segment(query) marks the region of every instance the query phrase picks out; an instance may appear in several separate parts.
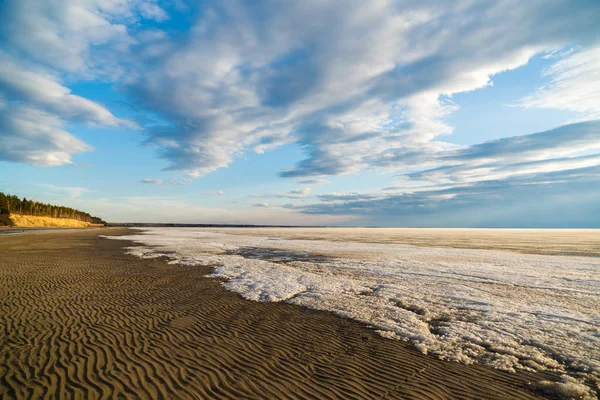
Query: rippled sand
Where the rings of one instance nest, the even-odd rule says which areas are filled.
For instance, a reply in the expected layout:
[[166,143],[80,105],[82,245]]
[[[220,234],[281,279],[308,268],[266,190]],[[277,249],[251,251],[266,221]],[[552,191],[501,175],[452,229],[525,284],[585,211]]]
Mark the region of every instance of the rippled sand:
[[[384,339],[357,322],[287,304],[249,302],[222,287],[219,280],[204,277],[213,270],[208,267],[169,265],[162,259],[141,259],[126,255],[122,247],[132,243],[99,238],[97,231],[13,235],[0,238],[0,398],[73,398],[272,399],[329,399],[348,398],[381,399],[534,399],[540,396],[531,383],[541,379],[557,379],[556,375],[524,373],[509,374],[484,367],[447,362],[420,353],[404,342]],[[113,235],[133,232],[108,228],[103,233]]]

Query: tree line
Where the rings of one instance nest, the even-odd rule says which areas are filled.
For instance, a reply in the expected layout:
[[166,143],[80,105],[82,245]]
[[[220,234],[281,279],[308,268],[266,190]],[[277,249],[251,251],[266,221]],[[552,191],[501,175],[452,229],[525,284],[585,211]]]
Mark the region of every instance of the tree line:
[[0,225],[13,225],[9,217],[11,213],[25,215],[42,216],[56,218],[68,218],[88,222],[94,224],[107,224],[101,218],[92,216],[88,213],[68,207],[54,205],[26,199],[25,197],[21,199],[14,195],[7,194],[0,192]]

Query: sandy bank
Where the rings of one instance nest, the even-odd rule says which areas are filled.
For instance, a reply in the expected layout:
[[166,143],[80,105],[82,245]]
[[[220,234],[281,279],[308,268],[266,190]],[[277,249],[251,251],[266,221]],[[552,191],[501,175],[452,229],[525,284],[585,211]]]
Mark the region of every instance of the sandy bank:
[[61,218],[55,218],[40,216],[23,215],[15,214],[11,214],[9,218],[13,221],[14,227],[27,227],[60,228],[80,228],[101,226],[102,225],[97,225],[87,222],[73,219]]

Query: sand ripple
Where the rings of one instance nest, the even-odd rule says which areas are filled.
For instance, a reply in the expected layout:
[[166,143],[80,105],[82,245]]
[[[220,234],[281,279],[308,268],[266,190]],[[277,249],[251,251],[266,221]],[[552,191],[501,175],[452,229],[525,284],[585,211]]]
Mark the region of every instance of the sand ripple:
[[328,399],[351,398],[378,399],[467,399],[494,398],[537,399],[527,384],[537,378],[530,374],[508,374],[480,367],[445,362],[420,354],[402,342],[385,340],[356,322],[286,304],[248,302],[222,288],[217,280],[205,278],[208,268],[169,266],[159,259],[143,260],[122,254],[121,242],[102,239],[92,232],[14,235],[0,240],[0,398],[77,398],[100,399],[124,398],[215,399]]

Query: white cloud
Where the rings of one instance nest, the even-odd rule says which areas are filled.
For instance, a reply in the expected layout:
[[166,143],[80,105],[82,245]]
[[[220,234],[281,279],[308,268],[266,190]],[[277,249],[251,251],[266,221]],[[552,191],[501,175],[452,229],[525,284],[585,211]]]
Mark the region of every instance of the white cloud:
[[175,185],[182,185],[190,182],[190,180],[188,179],[171,179],[167,180],[153,179],[144,179],[139,182],[143,184],[160,185],[164,185],[168,186]]
[[[115,83],[140,107],[157,116],[156,121],[144,127],[148,143],[169,163],[168,168],[197,177],[228,165],[235,158],[248,151],[262,152],[290,143],[299,143],[307,154],[304,160],[279,173],[286,178],[345,174],[361,170],[412,171],[426,170],[427,179],[478,179],[492,172],[499,176],[517,168],[514,161],[531,162],[563,157],[561,144],[523,158],[519,148],[512,155],[496,153],[496,164],[462,154],[463,148],[443,141],[443,136],[453,132],[445,117],[457,109],[450,96],[490,85],[495,74],[525,65],[536,54],[558,50],[567,45],[581,45],[576,52],[558,54],[561,58],[548,70],[549,84],[522,101],[522,106],[559,108],[578,112],[586,119],[597,118],[600,103],[597,22],[600,17],[600,6],[585,0],[534,1],[428,1],[386,0],[365,1],[271,2],[206,1],[190,16],[191,28],[176,35],[139,22],[146,18],[164,22],[169,16],[161,2],[134,0],[65,0],[59,1],[9,0],[0,6],[7,23],[0,26],[0,42],[5,49],[0,65],[1,132],[0,159],[42,165],[68,164],[73,154],[92,149],[67,130],[70,121],[114,127],[135,127],[133,123],[113,115],[105,106],[73,94],[65,82],[94,79]],[[282,198],[306,198],[311,193],[295,191],[270,196]],[[326,183],[321,178],[298,181],[303,185]],[[543,168],[562,168],[560,162],[546,162]]]
[[0,160],[25,163],[37,166],[55,166],[73,163],[70,156],[73,154],[92,150],[92,147],[86,144],[62,128],[64,128],[65,122],[56,116],[34,108],[18,105],[0,106]]
[[408,174],[411,179],[438,183],[447,182],[474,182],[482,180],[503,179],[513,176],[565,170],[600,165],[600,132],[600,121],[588,121],[564,126],[547,131],[526,135],[508,137],[471,146],[464,148],[441,152],[431,155],[431,159],[439,166],[435,168]]
[[210,195],[219,196],[227,195],[226,194],[224,191],[219,190],[220,191],[215,191],[207,193]]
[[239,154],[252,149],[258,152],[296,141],[305,147],[306,158],[295,167],[281,172],[281,176],[294,177],[343,174],[373,168],[392,170],[404,168],[413,157],[454,147],[436,138],[453,131],[443,119],[457,107],[445,97],[490,85],[495,74],[523,66],[535,54],[576,42],[591,46],[600,9],[589,2],[558,1],[550,5],[542,1],[468,2],[451,3],[438,1],[414,2],[380,0],[375,2],[349,1],[342,6],[337,2],[261,3],[207,2],[201,17],[184,39],[177,42],[165,38],[150,43],[140,54],[150,54],[140,62],[147,62],[127,85],[129,93],[169,122],[166,126],[150,128],[148,142],[157,146],[159,155],[170,163],[169,169],[182,171],[196,177],[226,166]]
[[61,186],[49,184],[38,184],[53,193],[64,197],[65,196],[70,199],[75,199],[80,197],[84,194],[92,191],[86,188],[81,187]]
[[309,195],[312,191],[312,189],[310,188],[300,188],[302,189],[293,190],[289,192],[289,194],[296,195],[300,195],[305,196]]
[[377,194],[363,193],[331,193],[329,194],[318,195],[319,200],[326,202],[343,201],[350,201],[369,200],[377,198],[382,196]]
[[127,48],[135,42],[128,33],[128,25],[136,23],[141,18],[163,20],[168,16],[155,3],[141,0],[63,0],[59,1],[37,0],[9,0],[2,3],[0,11],[4,18],[0,28],[0,36],[8,47],[18,53],[57,69],[83,75],[90,76],[98,73],[111,75],[123,69],[118,63],[127,55]]
[[593,228],[599,226],[600,218],[595,211],[600,190],[600,165],[517,176],[496,180],[492,179],[463,184],[431,186],[398,193],[371,193],[361,198],[351,194],[340,194],[325,202],[293,206],[292,209],[311,215],[351,215],[364,218],[363,223],[370,225],[420,227],[530,227]]
[[401,176],[396,186],[372,193],[333,193],[316,196],[322,202],[287,207],[307,214],[348,215],[366,216],[371,224],[405,226],[481,226],[594,227],[600,222],[598,218],[590,217],[597,206],[600,184],[600,121],[587,121],[564,126],[544,132],[504,138],[458,149],[438,152],[429,156],[438,167]]
[[591,167],[600,165],[600,154],[596,154],[588,156],[556,158],[548,160],[522,162],[505,165],[499,163],[474,166],[468,164],[450,167],[442,167],[438,169],[429,170],[414,174],[409,175],[412,179],[419,180],[424,180],[430,182],[443,182],[464,183],[475,182],[494,179],[499,180],[522,175],[529,175],[548,172],[552,172]]
[[32,71],[24,68],[4,53],[0,52],[0,92],[8,99],[14,102],[25,102],[29,105],[33,105],[66,120],[100,124],[106,126],[123,126],[136,127],[132,122],[115,117],[109,110],[97,103],[71,93],[70,89],[62,85],[57,78],[43,71]]
[[148,184],[156,185],[160,185],[164,184],[164,182],[163,180],[149,179],[144,179],[139,183]]
[[332,182],[326,180],[320,179],[311,179],[307,180],[298,181],[295,183],[302,185],[314,185],[327,184]]
[[142,17],[147,18],[145,19],[155,20],[159,22],[166,20],[169,18],[168,14],[161,8],[156,4],[150,3],[152,2],[145,2],[147,1],[138,3],[137,9]]
[[62,85],[57,78],[42,70],[32,71],[20,65],[11,57],[0,51],[0,99],[5,100],[0,102],[0,160],[26,163],[38,166],[54,166],[72,163],[71,155],[94,149],[67,131],[70,121],[89,124],[115,127],[124,126],[132,128],[136,125],[130,121],[118,118],[102,105],[71,93],[70,89]]
[[[116,127],[120,126],[135,127],[132,122],[116,117],[104,106],[72,93],[61,81],[60,70],[90,76],[96,64],[89,57],[90,48],[106,43],[117,36],[127,36],[124,25],[111,25],[103,17],[116,10],[110,9],[109,3],[81,2],[60,2],[28,1],[5,1],[0,7],[0,11],[5,18],[0,26],[0,38],[3,49],[0,54],[0,160],[26,163],[38,166],[54,166],[72,163],[73,154],[93,149],[68,131],[70,122]],[[39,61],[47,67],[35,64],[32,60]],[[59,69],[49,72],[48,66]],[[107,68],[108,64],[101,62],[102,68]]]
[[594,119],[600,119],[600,47],[593,47],[567,52],[544,73],[550,80],[545,86],[541,87],[534,93],[524,98],[518,105],[527,108],[543,108],[573,111],[579,114],[579,120]]
[[269,206],[269,204],[267,203],[255,203],[251,205],[254,207],[268,208]]
[[300,199],[305,199],[309,197],[312,191],[312,188],[302,188],[290,191],[286,193],[277,193],[255,194],[249,196],[249,197],[256,198],[277,198]]

